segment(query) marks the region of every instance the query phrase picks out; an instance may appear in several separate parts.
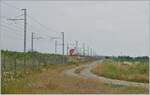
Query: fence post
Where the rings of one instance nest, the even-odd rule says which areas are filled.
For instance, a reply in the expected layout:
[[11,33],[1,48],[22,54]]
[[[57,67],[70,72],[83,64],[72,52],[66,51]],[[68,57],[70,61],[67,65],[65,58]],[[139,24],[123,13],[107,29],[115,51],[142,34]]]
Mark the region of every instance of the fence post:
[[35,54],[34,59],[36,62],[35,64],[37,64],[37,70],[39,70],[39,67],[40,63],[37,59],[38,54],[37,57],[35,53],[34,56]]
[[38,70],[41,60],[42,56],[38,55],[35,57],[37,58],[37,56],[40,57],[37,59],[36,58],[37,63],[37,70]]
[[16,75],[16,65],[17,59],[15,57],[14,62],[14,78]]
[[[2,65],[0,66],[2,66],[1,70],[2,72],[1,71],[2,75],[1,77],[3,78],[4,77],[5,67],[5,57],[3,53],[3,56],[0,58],[3,58]],[[3,83],[2,81],[1,83]]]
[[35,61],[34,56],[32,51],[32,56],[31,63],[32,61],[31,65],[32,63],[31,68],[31,70],[32,68],[34,72],[34,63]]
[[26,54],[24,52],[24,59],[23,57],[24,63],[24,71],[25,73],[26,63]]
[[4,72],[6,67],[5,64],[5,55],[3,55],[3,64],[2,62],[3,66],[3,70]]

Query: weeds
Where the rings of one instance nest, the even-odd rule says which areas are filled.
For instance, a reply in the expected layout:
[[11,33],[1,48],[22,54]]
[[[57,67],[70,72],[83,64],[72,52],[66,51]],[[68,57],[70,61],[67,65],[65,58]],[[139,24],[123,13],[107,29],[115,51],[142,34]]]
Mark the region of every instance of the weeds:
[[113,60],[109,60],[111,59],[103,61],[103,63],[97,65],[97,67],[95,67],[92,71],[92,72],[101,76],[107,77],[115,79],[125,80],[132,81],[141,82],[148,83],[149,81],[149,64],[147,63],[142,63],[140,62],[136,64],[130,62],[130,64],[124,64],[124,62],[117,62]]

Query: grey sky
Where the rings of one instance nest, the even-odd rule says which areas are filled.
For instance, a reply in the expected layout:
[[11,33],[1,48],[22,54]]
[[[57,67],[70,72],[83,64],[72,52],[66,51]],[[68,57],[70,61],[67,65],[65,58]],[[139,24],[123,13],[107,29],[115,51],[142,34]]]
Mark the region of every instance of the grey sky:
[[[54,52],[54,42],[49,40],[45,35],[46,34],[53,36],[60,36],[61,34],[57,32],[65,32],[65,42],[75,43],[73,41],[78,40],[82,47],[83,42],[93,48],[94,48],[98,55],[104,55],[121,55],[119,54],[126,55],[135,56],[148,55],[149,43],[149,8],[148,1],[106,1],[108,2],[100,1],[54,1],[38,1],[40,2],[34,1],[19,1],[21,2],[15,1],[7,1],[7,3],[21,9],[22,8],[27,8],[28,14],[36,19],[41,23],[50,28],[51,30],[47,31],[45,28],[41,28],[41,26],[33,21],[28,17],[28,43],[27,48],[30,49],[30,43],[31,31],[39,33],[35,35],[44,37],[44,39],[38,40],[35,41],[35,49],[39,51],[46,52]],[[6,33],[3,28],[2,35],[2,48],[6,49],[17,50],[23,51],[23,35],[22,37],[23,31],[21,31],[19,35],[15,35],[9,29]],[[6,5],[2,3],[1,10],[1,16],[7,18],[11,17],[15,17],[22,13],[22,12]],[[21,27],[22,23],[20,22],[13,23],[4,19],[2,19],[6,22],[8,22],[10,27],[17,25]],[[59,47],[59,52],[61,52],[61,47]]]

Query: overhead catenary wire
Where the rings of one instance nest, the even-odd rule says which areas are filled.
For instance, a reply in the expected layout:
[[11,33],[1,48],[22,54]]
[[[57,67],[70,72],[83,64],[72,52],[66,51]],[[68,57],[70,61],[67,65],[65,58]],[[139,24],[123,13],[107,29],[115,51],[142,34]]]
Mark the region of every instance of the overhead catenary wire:
[[21,37],[23,37],[23,34],[21,34],[17,32],[11,31],[10,29],[6,28],[2,28],[0,29],[2,33],[6,32],[5,33],[7,32],[7,34],[13,34],[17,35]]
[[[23,30],[23,25],[18,24],[18,21],[17,23],[13,21],[10,21],[7,19],[11,17],[0,16],[0,19],[1,23],[4,23],[15,27],[19,29]],[[10,24],[10,22],[11,22],[11,23]]]
[[[28,27],[32,27],[33,30],[35,30],[36,32],[33,33],[36,33],[36,34],[44,36],[44,38],[43,39],[50,39],[50,40],[53,40],[53,39],[61,39],[61,37],[58,37],[58,36],[50,36],[51,35],[45,34],[45,32],[43,33],[43,31],[41,31],[31,24],[28,24]],[[37,31],[38,31],[38,32]],[[40,33],[39,33],[40,32]]]
[[[0,32],[1,30],[2,35],[6,33],[7,31],[7,35],[13,35],[14,39],[16,37],[22,40],[23,40],[22,36],[13,32],[9,33],[11,31],[9,31],[5,29],[2,29],[1,27]],[[2,32],[5,31],[5,33]]]
[[1,27],[4,27],[10,29],[12,31],[16,31],[22,33],[23,30],[19,30],[9,26],[2,24],[1,23]]
[[[42,26],[46,28],[45,29],[49,30],[47,31],[52,30],[52,32],[56,32],[58,31],[55,31],[49,28],[43,24],[41,23],[36,19],[35,20],[35,16],[34,19],[31,15],[27,14],[28,17],[32,19],[32,20],[36,22]],[[7,5],[7,6],[15,9],[19,11],[21,11],[21,9],[11,4],[5,2],[1,2],[6,5]],[[59,33],[60,32],[58,32],[58,33]]]
[[[56,33],[56,32],[59,33],[60,33],[51,29],[41,23],[39,21],[32,17],[33,16],[27,15],[33,21],[40,25],[44,29],[47,31],[50,32],[49,30],[52,30],[51,32],[55,32]],[[21,9],[11,4],[5,3],[3,2],[6,5],[9,7],[13,8],[12,8],[21,11]],[[48,38],[51,38],[52,37],[46,34],[43,35],[47,36]],[[38,30],[39,31],[39,30]],[[42,32],[43,32],[43,31]],[[37,32],[36,32],[37,33]],[[43,34],[43,33],[42,33]]]
[[40,31],[42,34],[43,35],[49,38],[52,37],[47,34],[43,33],[44,32],[39,30],[36,28],[36,27],[28,23],[28,27],[32,27],[33,31],[34,30],[39,32],[35,32],[35,33],[39,34]]
[[[0,16],[0,20],[3,21],[3,20],[7,21],[9,20],[7,19],[12,17]],[[21,27],[24,26],[20,24],[22,23],[23,25],[22,21],[21,23],[15,21],[11,22],[14,23],[16,26]],[[19,23],[19,24],[18,25],[18,23]],[[20,26],[20,25],[21,25],[22,26]]]
[[[52,38],[53,36],[52,35],[48,35],[46,32],[60,33],[62,32],[59,32],[50,28],[51,27],[47,27],[47,26],[43,24],[38,20],[34,17],[30,16],[32,15],[27,14],[27,16],[29,19],[29,21],[32,21],[40,26],[40,29],[42,29],[42,31],[38,29],[37,28],[35,24],[33,24],[27,23],[28,27],[32,27],[30,28],[32,29],[28,28],[28,33],[31,32],[33,32],[41,36],[41,34],[43,38],[46,39],[48,38],[48,40]],[[3,22],[2,27],[7,30],[12,30],[9,32],[12,32],[13,36],[15,34],[20,36],[21,35],[17,32],[23,33],[22,34],[24,33],[19,31],[23,31],[23,26],[20,27],[19,28],[20,24],[14,24],[16,25],[13,24],[7,23],[3,21],[2,20],[2,24]],[[8,3],[4,3],[3,1],[4,4],[18,11],[21,11],[21,9],[16,7],[17,6],[12,5]],[[85,46],[83,50],[84,50],[84,54],[84,56],[86,52],[85,51],[90,51],[88,50],[90,49],[86,50]],[[9,26],[5,25],[4,26],[4,22],[6,24],[12,25],[13,27],[13,28]],[[22,14],[20,15],[15,17],[15,18],[18,17],[17,18],[21,16],[22,16]],[[61,45],[63,45],[66,43],[61,43]],[[7,18],[3,17],[1,18],[5,18],[5,19]],[[62,38],[64,37],[59,37]],[[19,25],[18,27],[17,25],[18,25]],[[23,38],[23,35],[22,36]],[[77,49],[77,46],[76,47]]]
[[0,15],[0,20],[4,19],[6,20],[11,17],[8,17]]
[[[4,20],[1,20],[1,22],[9,25],[14,25],[12,26],[17,27],[15,29],[18,28],[16,29],[21,29],[23,32],[23,24],[21,28],[21,26],[16,26],[19,24],[15,25],[17,24],[11,24],[4,21],[5,20],[7,20],[9,18],[7,17],[2,17]],[[36,30],[34,31],[35,33],[41,35],[37,32],[35,32],[35,31],[40,31],[33,26],[34,25],[28,24],[28,27],[32,27],[32,31],[30,30],[28,31],[31,32],[33,32],[33,30]],[[50,37],[52,37],[46,34],[43,34],[41,31],[41,33],[49,38]],[[5,26],[4,25],[4,27],[5,27]],[[14,30],[14,29],[13,29],[13,30]]]
[[[17,34],[21,36],[23,36],[23,34],[24,33],[20,31],[24,31],[22,30],[13,29],[15,28],[13,26],[13,28],[9,26],[5,25],[1,25],[3,26],[0,28],[4,29],[3,28],[7,29],[11,32]],[[36,34],[41,35],[39,34],[35,32]],[[32,32],[34,31],[29,31]],[[21,35],[20,33],[21,33],[22,33]],[[13,30],[13,31],[12,32],[12,30]],[[44,39],[44,38],[43,37],[43,39]]]
[[1,19],[1,23],[3,23],[16,27],[18,29],[19,29],[23,30],[23,26],[21,27],[20,27],[15,24],[8,23],[2,20]]
[[1,27],[4,27],[10,29],[12,31],[16,31],[20,33],[22,32],[20,31],[24,31],[17,28],[15,28],[5,24],[1,24]]
[[27,16],[32,20],[37,23],[41,26],[44,28],[42,29],[46,29],[45,30],[50,32],[49,30],[52,30],[51,33],[52,32],[54,32],[57,33],[55,32],[59,33],[61,32],[55,31],[53,30],[44,25],[44,24],[41,23],[37,20],[28,14]]
[[5,2],[4,1],[2,2],[1,0],[1,3],[5,5],[14,9],[20,11],[21,9],[16,7],[16,6],[13,5]]

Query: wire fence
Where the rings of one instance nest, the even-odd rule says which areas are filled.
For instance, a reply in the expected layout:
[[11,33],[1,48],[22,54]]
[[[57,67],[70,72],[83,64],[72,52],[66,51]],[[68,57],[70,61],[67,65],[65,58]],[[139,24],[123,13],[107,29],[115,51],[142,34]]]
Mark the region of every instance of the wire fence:
[[64,60],[64,63],[72,64],[77,63],[90,62],[96,60],[96,59],[94,56],[93,58],[89,56],[90,57],[86,56],[74,56],[68,57],[70,56],[65,56],[53,54],[44,54],[36,52],[29,52],[25,53],[21,52],[3,51],[1,53],[1,61],[2,81],[2,85],[6,85],[4,84],[8,82],[6,81],[22,79],[26,79],[26,76],[34,74],[34,72],[41,72],[48,69],[50,65],[48,64],[63,64],[62,60]]
[[[2,78],[11,77],[13,76],[13,78],[17,78],[18,73],[19,74],[23,74],[28,73],[32,71],[32,72],[41,70],[41,68],[45,68],[46,69],[49,63],[50,64],[61,64],[62,62],[62,57],[61,55],[45,54],[34,53],[30,53],[24,54],[26,53],[10,52],[2,52],[1,55],[1,66],[2,74]],[[67,62],[67,57],[64,57],[64,60],[66,64]]]

